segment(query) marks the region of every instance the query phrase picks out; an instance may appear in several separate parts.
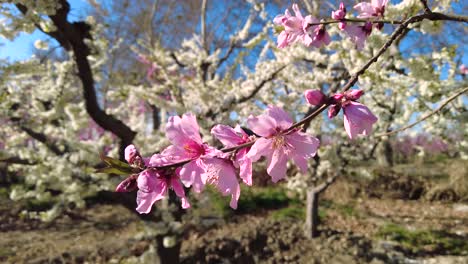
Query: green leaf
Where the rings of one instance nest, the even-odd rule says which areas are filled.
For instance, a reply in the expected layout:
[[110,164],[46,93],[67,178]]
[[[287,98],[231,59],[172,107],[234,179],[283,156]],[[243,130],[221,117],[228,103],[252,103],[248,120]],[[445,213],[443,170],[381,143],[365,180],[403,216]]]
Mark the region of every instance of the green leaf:
[[106,168],[101,168],[96,170],[96,173],[116,174],[119,175],[128,175],[132,174],[132,171],[124,170],[118,169],[120,168],[110,167],[104,167]]
[[101,159],[104,163],[110,167],[124,169],[132,170],[132,167],[128,164],[117,159],[111,157],[100,155]]

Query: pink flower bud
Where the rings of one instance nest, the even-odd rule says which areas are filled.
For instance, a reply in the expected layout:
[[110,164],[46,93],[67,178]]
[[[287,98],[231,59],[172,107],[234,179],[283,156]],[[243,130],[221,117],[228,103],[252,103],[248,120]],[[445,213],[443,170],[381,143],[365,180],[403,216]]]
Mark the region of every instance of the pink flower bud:
[[328,109],[328,117],[331,119],[336,116],[339,112],[341,108],[341,105],[339,104],[335,104],[331,105]]
[[342,99],[344,96],[344,94],[338,93],[334,95],[331,98],[331,102],[334,104],[339,104],[342,100]]
[[344,30],[346,27],[346,22],[339,22],[338,26],[340,30]]
[[308,103],[312,105],[319,105],[324,102],[325,98],[325,96],[321,91],[317,89],[318,90],[306,90],[304,93],[304,95]]
[[134,163],[136,157],[140,156],[140,155],[137,150],[135,146],[133,144],[128,146],[125,149],[125,159],[129,164],[133,164],[133,161]]
[[341,2],[338,10],[334,11],[332,11],[332,18],[338,20],[344,19],[346,15],[346,9],[343,2]]
[[115,191],[118,192],[129,192],[133,191],[137,189],[137,175],[135,174],[127,178],[123,181],[117,186]]
[[350,90],[352,91],[348,91],[345,95],[346,99],[355,101],[359,99],[364,93],[363,90]]
[[465,65],[463,64],[459,66],[460,73],[463,75],[467,75],[468,73],[468,67]]
[[378,119],[366,106],[356,102],[351,102],[343,108],[344,114],[344,126],[347,133],[350,139],[356,138],[358,134],[360,134],[368,136],[372,131],[372,126]]

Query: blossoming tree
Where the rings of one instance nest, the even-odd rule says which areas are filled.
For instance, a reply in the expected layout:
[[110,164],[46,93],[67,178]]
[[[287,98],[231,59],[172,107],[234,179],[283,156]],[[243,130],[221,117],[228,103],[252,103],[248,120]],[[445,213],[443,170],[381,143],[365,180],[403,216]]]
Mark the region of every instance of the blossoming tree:
[[[404,1],[394,6],[384,0],[359,3],[353,7],[355,16],[343,2],[322,21],[310,15],[304,16],[297,5],[277,16],[254,35],[250,34],[254,19],[267,17],[265,4],[252,1],[252,9],[242,28],[232,34],[227,49],[207,49],[205,21],[206,1],[202,2],[202,29],[200,34],[184,41],[180,49],[169,51],[158,43],[145,39],[132,47],[142,65],[146,65],[146,83],[130,82],[97,92],[103,64],[107,63],[112,44],[98,36],[104,29],[92,20],[72,23],[68,21],[70,7],[66,0],[40,2],[17,1],[1,10],[9,19],[0,34],[11,38],[19,30],[39,29],[57,41],[68,52],[64,60],[42,62],[37,59],[2,66],[2,96],[7,97],[0,105],[6,118],[1,134],[12,139],[2,145],[3,162],[10,164],[9,170],[24,175],[26,185],[13,190],[12,198],[56,199],[55,211],[42,216],[51,218],[69,204],[84,205],[83,198],[110,186],[107,175],[93,173],[89,168],[99,166],[91,153],[103,152],[107,156],[121,156],[127,163],[103,156],[106,166],[101,172],[129,175],[117,188],[118,193],[137,190],[137,212],[150,213],[154,203],[164,199],[173,191],[180,201],[180,207],[186,209],[191,207],[183,185],[197,193],[202,193],[206,185],[213,185],[222,195],[230,196],[230,205],[234,210],[241,195],[240,184],[253,185],[252,167],[265,157],[267,170],[274,183],[285,179],[288,173],[298,171],[287,164],[293,162],[302,172],[289,179],[308,191],[307,236],[316,236],[318,196],[341,174],[347,170],[345,166],[333,171],[322,160],[328,160],[329,146],[320,146],[320,138],[329,135],[341,142],[351,141],[364,153],[373,151],[375,146],[391,135],[412,125],[414,119],[419,117],[425,129],[439,136],[452,126],[463,122],[459,117],[465,111],[462,96],[466,92],[465,69],[455,64],[456,48],[442,48],[423,55],[405,57],[400,49],[402,39],[414,29],[425,33],[440,29],[442,20],[452,23],[467,23],[467,17],[452,14],[450,1],[441,2],[431,8],[426,1]],[[320,184],[310,185],[305,175],[321,174],[330,176]],[[261,50],[253,65],[245,54],[255,48]],[[454,106],[434,118],[435,114],[449,103]],[[160,120],[168,122],[164,126],[154,126]],[[274,29],[280,33],[272,38],[270,29]],[[148,115],[155,129],[148,129]],[[224,147],[216,148],[214,139],[218,140]],[[466,137],[457,143],[466,147]],[[343,121],[336,121],[342,109]],[[227,69],[222,69],[227,62],[232,62]],[[361,141],[361,135],[371,137]],[[104,105],[99,98],[105,98]]]

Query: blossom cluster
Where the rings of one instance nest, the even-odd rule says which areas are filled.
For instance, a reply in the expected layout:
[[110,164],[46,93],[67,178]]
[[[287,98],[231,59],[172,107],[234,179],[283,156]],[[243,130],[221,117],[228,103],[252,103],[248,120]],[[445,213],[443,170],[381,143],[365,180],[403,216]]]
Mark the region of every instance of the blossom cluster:
[[[310,15],[304,17],[299,9],[298,4],[293,4],[292,8],[294,12],[293,16],[287,8],[284,15],[275,16],[274,23],[285,28],[278,36],[277,45],[280,49],[286,47],[296,42],[301,42],[308,47],[312,46],[318,48],[328,45],[332,40],[326,30],[326,23],[315,18]],[[363,48],[367,38],[372,32],[373,24],[379,30],[383,28],[383,23],[379,22],[373,22],[374,19],[383,18],[388,0],[372,0],[370,3],[366,2],[359,3],[353,7],[358,11],[358,18],[368,20],[361,25],[347,24],[351,21],[346,19],[347,10],[343,2],[341,2],[338,10],[332,11],[331,16],[334,21],[327,22],[338,22],[338,26],[340,30],[345,32],[358,49]]]
[[[274,183],[286,178],[287,164],[288,160],[292,160],[302,172],[306,172],[308,167],[307,160],[314,157],[320,144],[318,139],[294,127],[293,119],[282,108],[274,106],[268,106],[264,114],[248,117],[246,122],[250,130],[243,129],[239,124],[234,128],[224,125],[218,124],[211,129],[211,134],[226,147],[220,150],[208,144],[202,140],[196,118],[193,114],[187,113],[181,116],[171,116],[166,125],[166,136],[172,144],[159,153],[155,154],[150,157],[142,157],[134,145],[127,146],[125,150],[125,159],[131,166],[140,172],[131,175],[117,186],[116,192],[126,192],[138,189],[137,196],[137,212],[142,213],[149,213],[153,204],[167,196],[168,190],[172,189],[181,200],[182,208],[190,208],[183,186],[192,188],[194,192],[199,193],[203,191],[206,185],[213,185],[224,196],[231,195],[230,207],[236,209],[240,194],[240,187],[237,173],[246,185],[252,186],[252,163],[259,161],[263,156],[267,161],[267,171]],[[310,104],[322,104],[328,102],[332,102],[330,109],[334,109],[333,116],[337,114],[337,109],[344,108],[345,128],[352,140],[358,134],[367,135],[371,130],[372,125],[377,119],[366,107],[356,102],[362,94],[362,90],[356,90],[340,94],[336,94],[329,98],[319,91],[315,90],[310,90],[305,93],[306,99]]]

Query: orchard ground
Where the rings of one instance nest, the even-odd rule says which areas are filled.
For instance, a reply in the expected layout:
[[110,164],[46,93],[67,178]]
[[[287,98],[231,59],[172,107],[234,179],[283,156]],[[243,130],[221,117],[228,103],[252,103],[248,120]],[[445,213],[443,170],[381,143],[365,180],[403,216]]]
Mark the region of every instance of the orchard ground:
[[[229,201],[213,191],[208,198],[203,198],[184,216],[187,226],[182,246],[181,259],[183,263],[439,263],[468,263],[468,191],[462,187],[468,185],[468,164],[462,160],[446,160],[431,163],[398,165],[391,169],[364,166],[355,168],[350,176],[342,177],[325,192],[320,202],[320,237],[312,240],[304,238],[302,229],[304,214],[303,200],[280,185],[243,189],[238,210],[234,211],[229,208]],[[19,204],[7,199],[7,190],[3,188],[0,209],[0,262],[8,263],[151,263],[153,248],[150,230],[154,230],[154,224],[142,221],[135,213],[120,205],[94,201],[85,209],[76,210],[49,223],[40,222],[21,215],[21,210],[26,206],[33,208],[48,205],[28,204]],[[262,175],[256,174],[256,185],[262,185]]]

